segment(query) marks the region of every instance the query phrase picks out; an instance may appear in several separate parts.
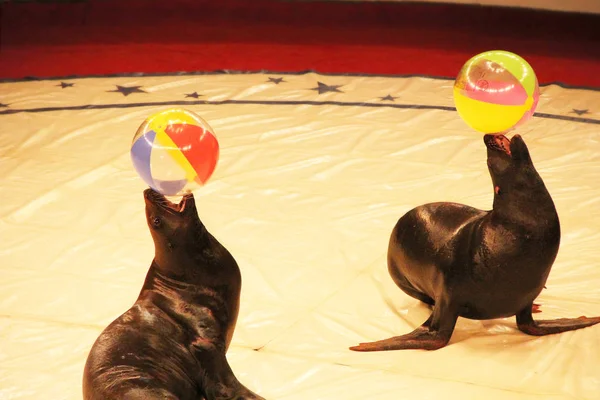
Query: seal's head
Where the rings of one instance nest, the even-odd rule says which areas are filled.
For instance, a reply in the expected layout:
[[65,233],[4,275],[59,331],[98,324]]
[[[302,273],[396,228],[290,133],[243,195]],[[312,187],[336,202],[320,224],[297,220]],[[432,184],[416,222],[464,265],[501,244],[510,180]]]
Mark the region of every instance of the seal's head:
[[161,258],[162,255],[189,251],[190,247],[197,243],[203,232],[204,228],[198,216],[193,194],[185,194],[178,204],[170,202],[165,196],[154,190],[149,188],[144,191],[144,195],[146,207],[146,217],[149,228],[155,244],[157,258]]
[[533,166],[528,149],[524,141],[520,135],[514,135],[511,140],[501,134],[493,135],[487,133],[484,137],[484,142],[487,148],[487,163],[494,186],[494,191],[497,196],[508,191],[520,190],[527,189],[523,186],[533,185],[540,180]]

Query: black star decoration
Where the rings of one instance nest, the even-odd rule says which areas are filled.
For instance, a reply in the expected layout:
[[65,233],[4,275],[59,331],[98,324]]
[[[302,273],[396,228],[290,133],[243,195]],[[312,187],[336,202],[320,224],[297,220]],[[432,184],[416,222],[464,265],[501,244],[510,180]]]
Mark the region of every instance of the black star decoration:
[[572,112],[580,116],[585,114],[589,113],[589,110],[587,109],[573,109]]
[[197,99],[201,96],[203,96],[199,94],[196,92],[192,92],[194,93],[185,94],[185,98],[189,98],[189,97]]
[[319,94],[321,94],[329,92],[343,92],[337,88],[339,88],[340,87],[344,85],[328,85],[321,82],[318,82],[318,87],[312,88],[309,90],[314,90],[318,91]]
[[396,97],[397,99],[398,97],[391,96],[389,93],[388,95],[384,97],[380,97],[380,100],[383,101],[393,101],[391,102],[395,101]]
[[125,96],[128,96],[129,94],[136,93],[148,93],[143,90],[139,88],[142,86],[134,86],[128,87],[117,85],[116,84],[117,89],[109,91],[107,92],[117,92],[121,93]]
[[62,82],[56,86],[60,86],[63,90],[65,88],[72,87],[76,84],[72,83]]
[[272,82],[273,83],[278,84],[282,82],[285,82],[283,78],[280,77],[278,78],[269,77],[268,80],[268,82]]

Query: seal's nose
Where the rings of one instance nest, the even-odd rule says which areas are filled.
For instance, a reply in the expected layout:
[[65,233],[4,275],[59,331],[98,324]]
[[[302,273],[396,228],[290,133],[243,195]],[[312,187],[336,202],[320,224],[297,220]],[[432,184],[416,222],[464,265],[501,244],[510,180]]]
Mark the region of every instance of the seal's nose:
[[501,151],[511,156],[510,144],[510,140],[505,136],[501,134],[494,135],[492,134],[485,134],[484,137],[484,142],[487,148],[493,150]]
[[143,191],[143,195],[145,200],[150,200],[151,192],[154,191],[150,188],[148,188]]
[[161,201],[164,197],[163,195],[151,188],[146,188],[143,193],[145,200],[152,202],[157,201]]

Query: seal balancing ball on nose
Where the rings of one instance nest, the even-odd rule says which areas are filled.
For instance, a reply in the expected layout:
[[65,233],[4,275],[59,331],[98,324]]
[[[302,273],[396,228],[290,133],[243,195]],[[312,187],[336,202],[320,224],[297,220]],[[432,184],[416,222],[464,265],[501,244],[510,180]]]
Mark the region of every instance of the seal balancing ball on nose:
[[133,400],[183,399],[230,400],[265,400],[238,380],[227,359],[226,354],[233,336],[239,312],[242,280],[240,269],[234,257],[208,230],[200,219],[193,194],[184,195],[179,203],[173,203],[164,196],[149,188],[144,191],[145,210],[147,225],[154,243],[154,257],[148,269],[144,283],[134,304],[105,328],[90,348],[83,372],[82,388],[84,400],[126,399]]
[[496,50],[478,54],[467,61],[459,72],[454,85],[454,100],[457,111],[460,116],[471,128],[484,133],[503,133],[515,128],[528,120],[533,116],[539,100],[539,87],[536,75],[532,67],[521,57],[511,52]]
[[190,192],[196,188],[205,184],[213,173],[219,158],[219,144],[209,124],[196,114],[188,110],[176,108],[162,111],[152,115],[144,121],[138,129],[133,139],[130,153],[134,167],[142,179],[153,189],[166,196],[179,196]]
[[393,281],[407,294],[433,307],[431,317],[412,332],[403,335],[350,347],[356,351],[372,351],[413,349],[436,350],[448,344],[459,317],[482,320],[515,316],[518,329],[526,334],[540,336],[581,329],[600,323],[600,317],[565,318],[550,320],[533,320],[534,301],[543,289],[559,249],[560,237],[560,223],[552,198],[535,168],[524,140],[518,134],[509,140],[506,136],[486,134],[483,139],[487,150],[487,163],[495,193],[492,210],[480,210],[467,205],[450,202],[428,203],[412,209],[399,219],[390,236],[388,252],[388,270]]

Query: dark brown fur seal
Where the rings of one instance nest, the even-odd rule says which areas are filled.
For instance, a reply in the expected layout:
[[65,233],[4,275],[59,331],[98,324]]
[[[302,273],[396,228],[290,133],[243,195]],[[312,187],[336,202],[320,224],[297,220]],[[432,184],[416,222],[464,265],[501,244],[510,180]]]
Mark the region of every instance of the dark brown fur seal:
[[405,293],[432,306],[432,314],[426,322],[411,333],[383,340],[351,347],[354,351],[371,351],[413,349],[435,350],[446,346],[452,334],[458,317],[481,320],[516,316],[518,329],[527,334],[540,336],[578,329],[600,323],[600,317],[533,321],[532,315],[533,301],[543,289],[559,248],[560,236],[559,219],[552,199],[533,164],[526,144],[518,134],[509,141],[504,135],[484,135],[488,157],[487,161],[495,192],[492,211],[485,211],[459,204],[443,202],[422,205],[410,211],[400,218],[391,235],[388,252],[388,270],[393,280]]
[[144,191],[147,221],[155,244],[155,256],[138,299],[132,307],[109,325],[96,340],[88,356],[83,375],[83,396],[85,400],[156,399],[188,400],[263,399],[245,387],[237,380],[226,359],[226,353],[233,334],[238,314],[241,285],[241,274],[235,259],[205,228],[198,216],[193,195],[186,195],[179,204],[174,204],[152,189]]

